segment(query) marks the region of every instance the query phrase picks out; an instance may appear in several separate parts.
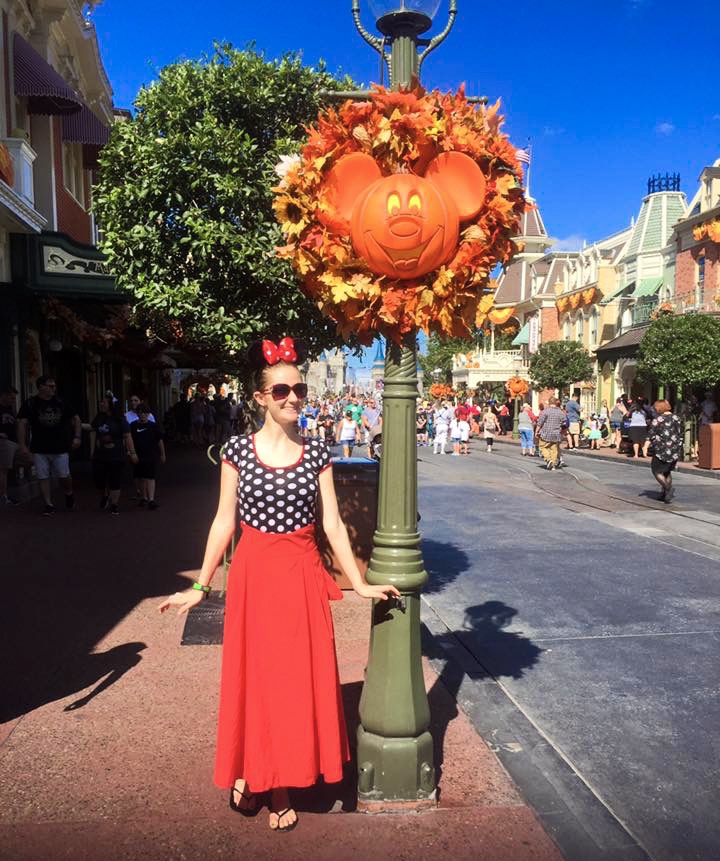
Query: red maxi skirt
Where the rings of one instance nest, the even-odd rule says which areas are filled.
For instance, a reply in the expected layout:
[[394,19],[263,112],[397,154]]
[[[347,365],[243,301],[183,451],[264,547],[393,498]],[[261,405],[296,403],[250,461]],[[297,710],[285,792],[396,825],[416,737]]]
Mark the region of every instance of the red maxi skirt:
[[336,658],[333,624],[328,600],[340,600],[343,594],[323,565],[315,540],[314,524],[289,534],[265,533],[245,524],[229,570],[225,614],[217,747],[214,781],[217,786],[229,789],[238,778],[245,778],[254,793],[277,787],[305,787],[314,784],[321,775],[327,783],[342,781],[343,765],[350,757]]

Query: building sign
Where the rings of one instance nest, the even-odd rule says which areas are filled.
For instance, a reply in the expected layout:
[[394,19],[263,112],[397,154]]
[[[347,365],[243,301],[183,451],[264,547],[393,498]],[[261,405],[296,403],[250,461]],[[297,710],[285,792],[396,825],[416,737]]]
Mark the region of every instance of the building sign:
[[535,315],[529,318],[528,348],[530,354],[537,352],[539,344],[539,317]]
[[89,258],[75,255],[57,246],[49,245],[43,245],[43,270],[45,274],[54,275],[65,275],[103,277],[111,277],[106,264],[103,260]]

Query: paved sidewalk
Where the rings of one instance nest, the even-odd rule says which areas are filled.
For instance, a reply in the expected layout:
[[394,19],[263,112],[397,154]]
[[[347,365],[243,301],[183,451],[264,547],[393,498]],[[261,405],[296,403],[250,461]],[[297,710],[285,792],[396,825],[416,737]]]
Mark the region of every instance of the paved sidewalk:
[[[153,513],[125,505],[119,518],[98,511],[95,497],[81,477],[77,483],[78,511],[49,520],[39,516],[34,502],[0,513],[0,529],[13,536],[2,553],[13,581],[0,606],[0,627],[4,648],[2,720],[0,727],[0,858],[16,861],[112,861],[116,859],[301,858],[338,861],[382,856],[385,860],[454,858],[483,861],[561,861],[560,854],[492,752],[485,745],[427,662],[425,668],[433,719],[440,792],[439,808],[423,814],[367,815],[355,813],[355,777],[351,766],[344,784],[297,792],[294,797],[302,822],[291,834],[270,833],[265,810],[249,821],[229,811],[226,796],[211,784],[220,655],[219,646],[180,647],[183,619],[156,614],[160,597],[185,585],[193,575],[215,505],[216,478],[200,452],[171,450],[170,461],[159,482],[161,508]],[[354,739],[369,629],[369,605],[351,593],[333,606],[341,677],[351,735]]]

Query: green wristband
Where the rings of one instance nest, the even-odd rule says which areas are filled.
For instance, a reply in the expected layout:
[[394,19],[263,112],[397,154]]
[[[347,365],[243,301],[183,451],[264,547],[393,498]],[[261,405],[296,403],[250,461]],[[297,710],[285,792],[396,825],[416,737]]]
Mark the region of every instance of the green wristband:
[[196,581],[193,583],[192,588],[196,590],[204,592],[206,597],[208,596],[211,591],[211,587],[208,585],[204,585]]

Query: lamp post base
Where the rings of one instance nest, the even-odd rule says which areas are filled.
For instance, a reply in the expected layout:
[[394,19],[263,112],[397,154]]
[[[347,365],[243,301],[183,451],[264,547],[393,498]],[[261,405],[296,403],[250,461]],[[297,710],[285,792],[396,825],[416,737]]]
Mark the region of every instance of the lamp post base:
[[358,729],[358,807],[366,812],[407,811],[413,809],[426,809],[436,806],[435,770],[433,763],[433,741],[430,733],[426,731],[413,738],[404,737],[398,738],[380,736],[367,731],[361,725]]

